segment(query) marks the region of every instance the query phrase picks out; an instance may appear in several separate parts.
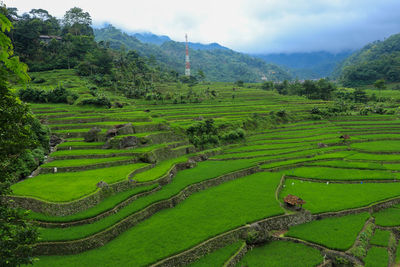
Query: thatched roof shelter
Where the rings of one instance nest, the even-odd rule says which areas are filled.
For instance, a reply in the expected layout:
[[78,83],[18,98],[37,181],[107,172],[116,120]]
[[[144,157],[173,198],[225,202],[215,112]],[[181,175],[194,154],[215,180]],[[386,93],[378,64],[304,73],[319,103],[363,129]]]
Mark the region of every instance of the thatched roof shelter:
[[289,205],[292,206],[297,206],[297,205],[301,206],[306,203],[305,201],[297,196],[289,194],[290,195],[288,195],[284,198],[284,202]]

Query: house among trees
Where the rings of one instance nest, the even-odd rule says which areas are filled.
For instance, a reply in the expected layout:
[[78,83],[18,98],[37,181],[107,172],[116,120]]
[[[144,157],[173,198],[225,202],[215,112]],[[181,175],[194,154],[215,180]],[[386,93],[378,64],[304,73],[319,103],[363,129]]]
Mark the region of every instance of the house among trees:
[[52,40],[54,39],[58,41],[61,41],[62,39],[63,38],[59,36],[49,35],[40,35],[39,38],[40,41],[44,41],[47,44]]
[[289,194],[284,199],[284,203],[289,207],[298,207],[302,208],[302,205],[306,203],[305,201],[297,196]]

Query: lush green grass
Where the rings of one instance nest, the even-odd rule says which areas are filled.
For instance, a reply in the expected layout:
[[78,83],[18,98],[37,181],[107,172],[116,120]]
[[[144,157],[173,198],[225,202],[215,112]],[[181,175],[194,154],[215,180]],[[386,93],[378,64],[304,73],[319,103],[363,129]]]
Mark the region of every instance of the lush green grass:
[[345,169],[325,167],[300,167],[293,170],[286,171],[286,174],[300,177],[309,178],[319,179],[334,180],[367,180],[372,179],[376,180],[381,179],[394,179],[395,175],[388,171],[371,170],[349,169]]
[[317,213],[342,210],[366,206],[376,202],[391,198],[400,196],[400,183],[374,183],[352,184],[331,184],[312,182],[304,182],[292,179],[287,179],[285,185],[285,186],[280,195],[280,199],[283,199],[286,195],[291,194],[298,196],[305,200],[307,202],[303,207],[313,213]]
[[286,144],[273,144],[253,145],[241,145],[241,146],[230,149],[225,150],[225,152],[230,153],[239,152],[243,152],[259,150],[268,150],[279,149],[288,148],[303,147],[304,145],[304,143],[290,143]]
[[70,148],[79,147],[99,147],[105,144],[103,143],[105,142],[86,142],[82,141],[82,142],[71,141],[67,141],[62,143],[57,146],[58,148],[63,147],[72,147]]
[[357,143],[351,144],[351,147],[357,149],[374,152],[396,152],[400,153],[400,141],[392,141],[387,140],[383,141],[375,141],[371,142]]
[[52,153],[51,156],[52,157],[56,158],[60,156],[75,156],[94,155],[107,155],[123,153],[133,153],[137,151],[133,150],[113,149],[85,149],[77,150],[79,149],[75,150],[59,150]]
[[352,160],[360,160],[379,161],[377,162],[384,161],[382,162],[389,161],[399,161],[400,163],[400,155],[396,155],[379,154],[361,153],[356,153],[354,154],[349,156],[347,159]]
[[186,266],[190,267],[200,267],[219,266],[223,266],[226,261],[234,254],[235,254],[244,243],[243,241],[238,241],[240,242],[237,242],[217,250],[201,258],[195,262]]
[[[304,164],[310,166],[326,166],[330,167],[349,168],[360,168],[369,169],[382,170],[386,169],[386,164],[384,167],[383,164],[382,164],[371,162],[348,161],[345,160],[334,160],[330,161],[321,161],[309,163]],[[389,164],[392,165],[396,165],[394,164]]]
[[370,213],[359,213],[361,214],[350,215],[336,218],[334,217],[311,222],[304,224],[291,227],[290,228],[286,235],[319,244],[332,249],[343,250],[349,249],[353,244],[358,234],[362,229],[366,221],[370,217]]
[[[81,128],[79,129],[68,129],[54,130],[51,132],[56,133],[86,133],[92,128]],[[104,133],[108,130],[104,128],[102,128],[100,133]]]
[[257,220],[275,215],[281,214],[282,210],[275,200],[274,193],[280,179],[280,175],[276,173],[258,173],[228,182],[195,194],[191,196],[185,201],[172,209],[163,210],[125,232],[116,239],[99,248],[75,255],[42,257],[36,266],[74,266],[78,265],[93,266],[105,266],[112,265],[127,266],[143,266],[189,248],[213,236],[237,227]]
[[52,202],[66,202],[81,198],[98,190],[96,185],[100,180],[110,184],[126,179],[131,172],[135,170],[148,165],[147,163],[136,163],[132,164],[119,166],[78,172],[67,173],[41,174],[35,177],[27,179],[15,184],[11,187],[14,195],[23,196],[28,196]]
[[305,146],[301,147],[297,147],[284,149],[270,150],[265,150],[248,152],[234,153],[228,153],[214,156],[213,158],[218,159],[242,158],[247,158],[261,156],[266,156],[270,155],[272,156],[287,153],[299,151],[309,150],[313,148],[312,146]]
[[398,208],[392,207],[394,208],[389,208],[378,212],[373,214],[373,215],[375,218],[375,222],[377,225],[384,226],[400,226],[400,209]]
[[55,160],[42,165],[42,167],[72,167],[85,166],[103,163],[113,162],[120,161],[133,160],[135,159],[131,156],[124,156],[120,157],[114,157],[95,159],[80,159],[60,160]]
[[259,267],[263,266],[268,267],[275,267],[290,266],[303,267],[315,266],[322,262],[323,259],[318,250],[309,247],[305,245],[296,243],[280,241],[274,241],[260,247],[256,247],[248,252],[236,266],[246,266],[251,267],[255,266]]
[[191,155],[186,155],[184,156],[167,160],[163,161],[155,166],[155,167],[143,172],[137,174],[132,178],[134,179],[141,182],[154,180],[159,178],[167,173],[175,164],[179,163],[186,162],[190,156]]
[[400,240],[397,246],[396,255],[396,261],[395,259],[396,264],[399,264],[400,262]]
[[209,179],[244,168],[250,167],[254,163],[243,161],[233,163],[229,161],[225,162],[216,162],[207,161],[203,162],[200,162],[196,168],[184,170],[177,173],[170,184],[163,186],[162,190],[156,192],[148,196],[140,198],[122,209],[119,212],[101,220],[91,224],[65,228],[41,229],[41,236],[43,240],[71,240],[85,237],[100,231],[112,225],[126,217],[158,201],[170,198],[178,193],[183,189],[189,185]]
[[372,246],[368,251],[367,255],[365,259],[365,267],[387,267],[389,258],[388,256],[388,252],[386,248],[376,247]]
[[377,245],[387,247],[388,245],[389,240],[390,236],[390,232],[388,231],[377,229],[376,229],[373,237],[371,238],[370,243],[374,245]]
[[118,204],[127,199],[137,194],[144,192],[149,191],[159,186],[158,184],[152,184],[154,185],[136,187],[132,189],[110,196],[105,199],[97,205],[84,211],[72,215],[64,216],[49,216],[44,214],[33,212],[31,211],[28,216],[31,219],[50,222],[67,222],[80,220],[93,217],[104,212],[109,210],[113,208]]

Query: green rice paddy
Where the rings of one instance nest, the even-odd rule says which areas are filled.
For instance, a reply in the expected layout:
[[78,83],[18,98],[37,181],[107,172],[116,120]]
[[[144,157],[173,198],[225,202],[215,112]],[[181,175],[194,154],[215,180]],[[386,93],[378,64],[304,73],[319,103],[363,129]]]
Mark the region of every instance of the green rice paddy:
[[291,227],[285,236],[289,236],[304,240],[324,246],[329,248],[343,251],[349,249],[353,244],[357,236],[363,227],[366,221],[371,216],[367,213],[358,213],[360,214],[351,215],[335,218],[336,217],[329,218]]
[[316,266],[322,262],[323,260],[318,250],[308,247],[302,244],[298,244],[289,242],[276,242],[271,242],[261,247],[257,247],[247,253],[245,256],[236,266],[263,266],[268,267],[272,266],[276,267],[281,266],[302,266],[306,267],[311,266]]
[[[200,95],[207,87],[218,91],[218,97],[198,103],[174,104],[170,101],[123,100],[128,104],[121,108],[102,109],[56,104],[32,104],[34,114],[47,121],[53,133],[66,137],[42,167],[46,170],[56,167],[65,172],[41,174],[12,185],[13,194],[19,197],[30,197],[47,202],[64,203],[84,198],[99,191],[96,185],[100,180],[112,184],[131,178],[137,182],[136,187],[113,194],[95,206],[68,216],[55,216],[34,212],[28,216],[34,220],[53,223],[54,228],[39,228],[40,241],[69,245],[71,241],[88,239],[108,231],[115,231],[122,223],[155,204],[178,195],[190,186],[199,187],[176,203],[154,213],[100,247],[72,255],[40,256],[34,266],[148,266],[166,258],[188,250],[222,234],[264,219],[298,213],[283,204],[283,198],[289,194],[301,197],[306,203],[302,207],[313,214],[357,209],[400,197],[399,173],[400,169],[400,121],[397,115],[376,115],[360,116],[357,112],[321,120],[310,120],[310,110],[315,107],[324,108],[332,103],[308,100],[297,96],[282,96],[272,91],[265,91],[252,84],[236,90],[236,100],[232,100],[232,84],[222,83],[199,84],[191,89]],[[285,236],[317,244],[333,250],[348,253],[368,218],[373,215],[375,225],[392,228],[400,226],[400,206],[396,205],[371,214],[364,212],[340,217],[333,213],[331,217],[291,226]],[[232,144],[221,145],[216,149],[207,151],[207,159],[190,169],[180,170],[167,183],[159,178],[167,176],[173,167],[205,152],[199,150],[195,152],[184,134],[186,129],[197,122],[200,116],[212,119],[225,130],[240,128],[246,129],[246,139]],[[237,266],[316,266],[324,261],[319,251],[303,244],[285,241],[275,241],[257,246],[246,253]],[[104,142],[84,142],[82,136],[94,125],[102,129],[101,136],[116,124],[133,123],[135,135],[148,143],[132,149],[103,149]],[[223,266],[247,240],[241,236],[236,240],[228,240],[220,250],[202,249],[203,254],[190,266]],[[366,266],[387,266],[389,255],[387,249],[390,230],[376,230],[370,242],[365,260]],[[199,186],[201,182],[256,166],[260,167],[257,173],[214,184],[209,187]],[[176,89],[176,84],[161,84],[159,89],[184,94],[188,91],[186,84]],[[273,120],[279,110],[284,110],[288,115],[287,119]],[[76,93],[85,88],[76,80],[71,80],[71,84],[77,84]],[[79,226],[60,227],[63,223],[82,222]],[[344,143],[339,137],[343,134],[349,134],[351,138]],[[81,220],[97,217],[92,223],[86,223]],[[400,261],[400,250],[398,246],[396,261]],[[137,194],[150,192],[136,199]],[[278,186],[282,182],[282,190],[277,192]],[[255,123],[257,117],[263,118]]]

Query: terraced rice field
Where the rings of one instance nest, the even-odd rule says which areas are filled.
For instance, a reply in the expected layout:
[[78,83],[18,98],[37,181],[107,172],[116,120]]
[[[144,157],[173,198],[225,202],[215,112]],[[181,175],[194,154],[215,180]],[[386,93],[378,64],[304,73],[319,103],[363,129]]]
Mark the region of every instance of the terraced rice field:
[[[326,103],[309,101],[298,97],[282,97],[273,93],[250,88],[237,92],[236,101],[206,102],[199,104],[180,104],[150,105],[140,102],[133,106],[120,109],[86,109],[61,105],[32,105],[36,115],[47,122],[53,133],[64,139],[34,176],[11,186],[16,205],[34,210],[29,217],[38,223],[41,239],[34,249],[39,259],[33,266],[222,266],[228,263],[238,266],[316,266],[326,261],[346,261],[356,265],[376,266],[396,262],[396,251],[390,246],[398,247],[399,235],[392,241],[400,226],[400,119],[394,115],[351,116],[318,121],[307,120],[310,109]],[[291,114],[296,114],[296,122],[276,124],[271,127],[248,132],[245,141],[205,151],[196,150],[181,133],[199,117],[213,118],[217,124],[231,123],[243,127],[253,113],[265,116],[284,108]],[[133,136],[141,142],[130,147],[106,148],[106,133],[115,126],[132,123],[133,133],[119,135],[113,141]],[[290,207],[283,202],[288,194],[296,195],[305,201],[301,208]],[[98,127],[100,138],[92,142],[84,142],[84,135],[93,127]],[[366,223],[372,223],[375,228],[370,239],[365,239],[363,232]],[[216,83],[221,95],[230,96],[232,88]],[[362,240],[366,244],[364,255],[352,253]],[[338,137],[343,134],[350,134],[350,140],[344,141]]]

